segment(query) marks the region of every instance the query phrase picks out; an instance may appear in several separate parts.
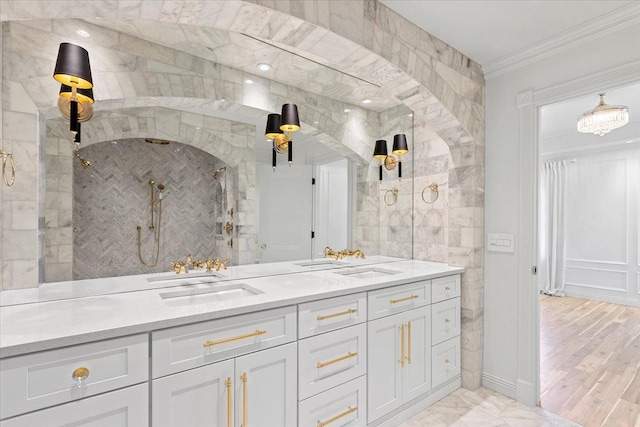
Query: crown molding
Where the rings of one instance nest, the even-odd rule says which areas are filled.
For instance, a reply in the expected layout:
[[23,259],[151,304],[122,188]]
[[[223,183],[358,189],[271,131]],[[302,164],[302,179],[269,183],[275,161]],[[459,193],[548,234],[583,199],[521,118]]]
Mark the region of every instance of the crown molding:
[[640,23],[640,3],[634,3],[627,5],[554,36],[548,38],[510,54],[488,63],[483,68],[486,81],[555,54],[572,48],[576,46],[633,25]]

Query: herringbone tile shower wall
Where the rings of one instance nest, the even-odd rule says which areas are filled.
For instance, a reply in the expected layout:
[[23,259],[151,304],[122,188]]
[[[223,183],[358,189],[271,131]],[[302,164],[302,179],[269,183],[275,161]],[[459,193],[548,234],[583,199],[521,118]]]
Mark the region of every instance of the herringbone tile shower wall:
[[[81,149],[81,155],[91,161],[93,166],[85,171],[78,162],[74,162],[74,187],[73,223],[76,230],[73,236],[74,249],[73,278],[77,279],[169,271],[171,260],[184,260],[189,253],[199,259],[215,256],[215,244],[214,223],[216,182],[211,175],[222,163],[215,157],[196,148],[175,142],[168,145],[151,145],[140,139],[129,139],[91,145]],[[141,256],[148,264],[154,261],[156,248],[155,231],[150,231],[150,179],[165,186],[162,208],[159,261],[155,267],[145,267],[138,258],[136,226],[142,226]]]

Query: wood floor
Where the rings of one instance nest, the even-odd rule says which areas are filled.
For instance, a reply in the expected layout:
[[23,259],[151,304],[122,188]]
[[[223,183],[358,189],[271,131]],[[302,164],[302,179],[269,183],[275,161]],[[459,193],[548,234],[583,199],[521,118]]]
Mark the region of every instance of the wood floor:
[[541,348],[541,406],[547,410],[585,426],[640,427],[640,308],[569,297],[558,298],[542,295],[540,304]]

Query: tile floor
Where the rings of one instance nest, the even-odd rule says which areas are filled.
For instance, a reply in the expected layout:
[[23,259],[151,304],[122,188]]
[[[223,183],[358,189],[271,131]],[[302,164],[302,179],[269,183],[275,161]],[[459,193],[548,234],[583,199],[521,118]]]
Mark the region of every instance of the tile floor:
[[531,407],[521,404],[510,398],[484,388],[472,391],[461,388],[401,425],[400,427],[427,427],[447,426],[470,427],[504,427],[508,426],[521,427],[562,426],[579,426],[579,425],[542,409],[537,407]]

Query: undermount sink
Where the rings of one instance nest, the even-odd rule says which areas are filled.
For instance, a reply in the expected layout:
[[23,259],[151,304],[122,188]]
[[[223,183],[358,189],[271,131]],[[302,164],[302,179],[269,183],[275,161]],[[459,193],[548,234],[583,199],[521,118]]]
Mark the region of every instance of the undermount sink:
[[335,267],[349,265],[348,263],[336,260],[328,259],[321,259],[323,260],[312,261],[308,261],[294,264],[303,267]]
[[363,278],[361,279],[383,277],[400,273],[400,271],[389,270],[373,267],[367,267],[369,268],[364,268],[334,272],[335,274],[339,274],[350,277]]
[[263,293],[263,292],[245,284],[228,284],[224,285],[206,284],[199,284],[188,288],[169,292],[159,293],[160,297],[170,304],[182,305],[195,303],[196,304],[223,301],[254,296]]

